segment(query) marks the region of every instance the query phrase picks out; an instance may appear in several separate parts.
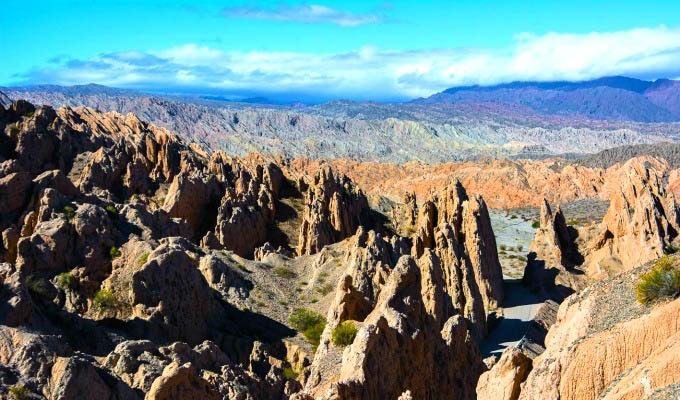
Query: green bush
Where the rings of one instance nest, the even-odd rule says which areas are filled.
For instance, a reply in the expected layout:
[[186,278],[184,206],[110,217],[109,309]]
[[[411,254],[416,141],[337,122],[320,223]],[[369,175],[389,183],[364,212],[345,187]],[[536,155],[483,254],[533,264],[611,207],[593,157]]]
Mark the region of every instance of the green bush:
[[30,390],[23,385],[21,384],[16,384],[9,389],[9,392],[15,400],[28,400],[31,393]]
[[110,249],[109,254],[111,259],[114,259],[122,255],[120,251],[116,246],[112,246]]
[[668,246],[667,246],[665,250],[665,253],[668,254],[673,254],[677,253],[680,249],[680,248],[672,244]]
[[77,280],[73,274],[69,272],[65,272],[60,274],[56,278],[56,285],[63,290],[72,289],[76,286]]
[[641,304],[647,304],[661,298],[674,298],[680,294],[680,268],[676,263],[675,259],[668,256],[664,256],[655,262],[654,268],[649,272],[641,276],[639,282],[636,286],[635,290],[637,299]]
[[317,288],[316,286],[315,291],[322,295],[325,295],[329,293],[333,290],[333,285],[329,283]]
[[149,252],[146,252],[142,254],[138,260],[138,265],[141,266],[145,264],[148,260],[148,258],[150,254]]
[[296,277],[297,275],[295,272],[283,267],[278,267],[274,269],[274,272],[278,277],[286,279],[292,279]]
[[26,279],[26,284],[28,288],[29,292],[44,298],[52,298],[50,283],[46,279],[37,277],[33,275],[29,275]]
[[515,214],[511,215],[510,219],[517,219],[518,218],[517,215],[513,215]]
[[105,208],[106,211],[110,218],[117,218],[118,214],[118,211],[114,205],[107,205]]
[[14,124],[9,125],[10,134],[14,135],[18,134],[20,130],[17,124],[16,123],[12,123]]
[[75,216],[75,211],[74,207],[70,206],[66,206],[63,208],[63,212],[69,221],[70,220]]
[[291,368],[293,367],[288,366],[284,368],[283,373],[284,377],[287,379],[295,380],[298,376],[300,374]]
[[540,227],[540,222],[536,220],[535,219],[532,223],[532,228],[537,229]]
[[294,310],[289,318],[289,321],[294,329],[302,333],[306,340],[317,347],[320,341],[320,337],[326,325],[326,320],[322,315],[313,311],[303,308],[299,308]]
[[344,321],[334,328],[331,334],[331,339],[333,344],[337,346],[346,346],[352,344],[357,334],[357,330],[353,322],[349,321]]
[[101,289],[95,293],[93,304],[96,309],[100,311],[106,311],[115,309],[117,305],[117,301],[112,291],[108,289]]

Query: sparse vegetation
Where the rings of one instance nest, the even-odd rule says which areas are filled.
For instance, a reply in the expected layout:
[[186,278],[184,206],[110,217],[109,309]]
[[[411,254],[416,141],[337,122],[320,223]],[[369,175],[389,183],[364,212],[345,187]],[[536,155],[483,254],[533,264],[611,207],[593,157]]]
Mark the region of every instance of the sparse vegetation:
[[65,206],[62,210],[63,213],[69,221],[72,220],[75,215],[75,211],[74,207],[70,206]]
[[648,304],[662,298],[672,298],[677,297],[680,293],[680,268],[673,257],[666,255],[656,261],[652,270],[640,277],[640,280],[635,289],[637,300],[642,304]]
[[117,258],[117,257],[121,256],[121,252],[120,251],[116,246],[112,246],[109,251],[110,258],[113,259]]
[[357,330],[353,322],[349,321],[345,321],[336,326],[331,333],[331,340],[334,345],[343,347],[351,344],[354,340],[357,334]]
[[102,289],[96,292],[93,300],[93,304],[96,309],[100,311],[107,311],[115,309],[117,305],[116,299],[112,291],[108,289]]
[[534,220],[532,223],[532,228],[537,229],[540,227],[540,222],[538,220]]
[[306,340],[316,347],[320,341],[320,337],[326,325],[326,320],[322,315],[313,311],[303,308],[299,308],[294,310],[289,319],[290,322],[294,329],[302,333]]
[[514,215],[511,215],[510,219],[517,219],[518,218],[517,215],[513,214]]
[[70,272],[65,272],[60,274],[56,278],[56,285],[63,290],[73,289],[77,283],[77,280],[74,275]]
[[506,251],[507,247],[506,245],[500,245],[499,247],[501,251]]
[[329,293],[333,290],[333,285],[329,283],[326,284],[320,287],[316,287],[315,290],[318,293],[324,296]]
[[519,252],[523,251],[523,247],[522,245],[518,245],[517,247],[517,251],[519,251]]
[[278,267],[274,269],[274,272],[278,277],[286,279],[294,279],[297,275],[295,272],[283,267]]
[[22,384],[16,384],[9,389],[9,392],[14,400],[28,400],[31,393],[29,389],[27,388]]
[[141,266],[145,264],[148,260],[148,258],[150,254],[149,252],[144,252],[140,257],[137,262],[139,266]]
[[118,212],[114,205],[107,205],[105,208],[106,211],[110,218],[117,218],[118,216]]
[[29,292],[40,297],[47,298],[51,297],[50,294],[51,290],[49,281],[46,279],[34,276],[35,275],[29,275],[26,279],[26,284],[28,288]]
[[288,366],[284,368],[283,373],[284,377],[287,379],[296,380],[299,374],[299,373],[294,370],[293,369],[292,367]]

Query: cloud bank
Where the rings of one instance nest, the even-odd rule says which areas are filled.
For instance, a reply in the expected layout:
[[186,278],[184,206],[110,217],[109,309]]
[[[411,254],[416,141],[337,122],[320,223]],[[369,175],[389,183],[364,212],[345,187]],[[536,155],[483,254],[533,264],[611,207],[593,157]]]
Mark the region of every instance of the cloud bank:
[[268,9],[254,6],[232,7],[224,8],[221,13],[223,16],[233,18],[244,18],[266,20],[295,22],[310,23],[329,23],[341,26],[349,27],[379,22],[382,18],[375,14],[355,14],[321,5],[309,4],[300,4],[302,5],[291,6],[281,5],[274,9]]
[[425,49],[406,51],[391,51],[368,46],[350,52],[321,54],[285,52],[233,52],[195,44],[189,44],[154,52],[133,51],[104,54],[85,60],[55,58],[53,66],[37,68],[17,76],[17,84],[50,83],[68,85],[94,82],[109,86],[184,92],[222,93],[237,96],[261,95],[281,99],[295,97],[299,99],[320,101],[336,98],[391,100],[425,96],[452,86],[477,84],[486,85],[521,80],[583,80],[612,75],[624,75],[651,79],[658,77],[680,78],[680,28],[656,27],[617,32],[580,34],[550,33],[540,36],[526,33],[516,35],[514,45],[502,50],[476,49]]

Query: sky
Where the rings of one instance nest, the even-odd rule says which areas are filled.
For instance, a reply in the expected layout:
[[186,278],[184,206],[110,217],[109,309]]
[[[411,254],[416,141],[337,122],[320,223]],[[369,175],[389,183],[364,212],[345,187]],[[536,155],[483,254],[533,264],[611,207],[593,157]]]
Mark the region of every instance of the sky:
[[217,95],[236,99],[259,96],[279,101],[318,102],[341,98],[357,100],[400,101],[432,94],[452,86],[479,84],[486,85],[521,80],[583,80],[612,75],[623,75],[645,79],[680,78],[680,0],[641,1],[577,0],[563,1],[459,0],[437,1],[189,1],[123,0],[117,1],[3,0],[0,16],[0,86],[43,84],[75,85],[91,83],[163,93]]

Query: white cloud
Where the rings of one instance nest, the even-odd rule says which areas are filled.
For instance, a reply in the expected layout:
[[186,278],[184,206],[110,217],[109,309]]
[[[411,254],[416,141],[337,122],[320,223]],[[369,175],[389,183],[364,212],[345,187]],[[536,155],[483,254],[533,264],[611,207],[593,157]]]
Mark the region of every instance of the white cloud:
[[245,18],[267,20],[312,23],[329,23],[341,26],[349,27],[379,22],[382,18],[375,14],[356,14],[321,5],[309,4],[300,4],[302,5],[290,6],[282,5],[274,9],[270,9],[259,7],[229,7],[222,10],[222,15],[226,17],[235,18]]
[[680,75],[680,29],[660,27],[616,32],[579,34],[550,33],[539,36],[527,33],[516,35],[514,46],[500,50],[476,49],[429,49],[405,51],[390,51],[368,46],[350,52],[320,54],[285,52],[232,52],[194,44],[189,44],[156,52],[132,52],[104,54],[89,60],[75,60],[63,61],[55,67],[33,70],[21,76],[25,83],[79,84],[93,82],[113,86],[164,89],[218,91],[247,95],[259,94],[272,96],[292,94],[319,99],[343,97],[378,100],[426,96],[451,86],[477,84],[485,85],[520,80],[583,80],[610,75],[626,75],[646,78],[663,77],[676,77]]

